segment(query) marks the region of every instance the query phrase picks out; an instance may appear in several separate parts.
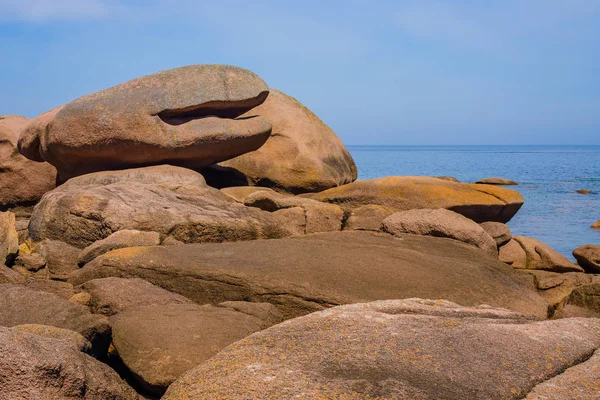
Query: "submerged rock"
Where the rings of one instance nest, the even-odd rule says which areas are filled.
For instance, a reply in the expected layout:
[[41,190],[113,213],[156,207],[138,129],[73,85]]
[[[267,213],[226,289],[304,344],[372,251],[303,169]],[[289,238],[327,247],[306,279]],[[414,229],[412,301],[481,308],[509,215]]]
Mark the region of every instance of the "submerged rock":
[[486,307],[465,307],[446,301],[407,299],[340,306],[282,323],[237,342],[183,376],[169,387],[163,400],[209,398],[255,399],[258,393],[261,399],[303,399],[326,398],[362,399],[371,398],[418,399],[522,399],[537,385],[555,377],[574,365],[586,360],[600,345],[600,319],[570,319],[536,322],[505,310]]
[[268,87],[257,75],[245,69],[224,65],[191,65],[142,77],[78,99],[51,113],[40,116],[44,121],[34,121],[25,130],[19,143],[21,153],[34,160],[43,159],[56,167],[63,181],[71,177],[97,171],[119,169],[167,163],[192,168],[201,168],[258,149],[269,137],[272,125],[261,115],[239,118],[243,113],[262,103],[268,95]]
[[585,195],[590,194],[591,194],[591,191],[587,189],[578,189],[580,190],[576,190],[576,193]]
[[429,177],[407,176],[397,176],[367,180],[362,180],[314,194],[308,194],[302,196],[322,201],[337,204],[349,212],[366,205],[378,205],[397,211],[428,208],[444,208],[454,211],[478,222],[492,221],[507,222],[515,215],[524,202],[523,198],[518,192],[499,187],[458,183]]
[[263,146],[256,150],[224,162],[206,172],[208,183],[218,187],[226,186],[249,185],[264,186],[295,194],[299,193],[320,191],[352,182],[357,178],[357,168],[351,156],[338,136],[312,112],[293,98],[279,91],[271,89],[269,95],[264,103],[246,113],[244,116],[260,115],[268,119],[272,124],[272,135]]
[[598,220],[598,221],[592,224],[591,227],[593,229],[600,229],[600,220]]
[[473,221],[455,212],[443,209],[422,209],[420,210],[412,210],[395,213],[383,220],[381,227],[382,231],[398,236],[405,234],[426,235],[440,237],[445,237],[463,242],[478,248],[490,256],[496,257],[498,253],[496,242],[483,228]]
[[522,283],[520,274],[509,266],[490,257],[483,256],[480,250],[454,240],[425,236],[405,235],[401,238],[381,233],[361,231],[343,231],[302,236],[294,238],[213,244],[197,244],[121,249],[100,256],[71,276],[70,282],[77,285],[93,279],[112,276],[128,278],[139,277],[173,292],[179,293],[200,304],[242,300],[260,302],[269,302],[277,306],[285,318],[291,318],[331,306],[380,299],[415,297],[446,298],[469,305],[484,304],[499,306],[543,318],[547,316],[547,304],[534,289]]
[[477,181],[476,184],[501,185],[518,185],[518,183],[514,181],[503,178],[495,177],[491,178],[485,178]]
[[21,155],[17,148],[18,138],[22,131],[30,122],[29,118],[18,116],[0,116],[0,209],[18,206],[29,206],[38,201],[44,193],[53,189],[56,185],[56,170],[51,165],[32,161]]

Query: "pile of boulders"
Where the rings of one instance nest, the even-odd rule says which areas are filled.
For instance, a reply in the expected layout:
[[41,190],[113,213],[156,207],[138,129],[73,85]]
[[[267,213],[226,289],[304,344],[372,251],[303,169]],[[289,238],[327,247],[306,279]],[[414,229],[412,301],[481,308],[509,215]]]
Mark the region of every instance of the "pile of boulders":
[[519,193],[501,186],[515,183],[498,177],[470,184],[448,177],[399,176],[359,181],[354,161],[336,134],[308,109],[288,95],[269,88],[263,80],[249,70],[223,65],[194,65],[149,75],[81,98],[29,120],[18,116],[0,117],[0,391],[8,399],[110,399],[163,398],[167,399],[410,398],[543,398],[554,392],[558,399],[593,398],[599,377],[600,320],[571,317],[600,317],[598,248],[589,246],[575,250],[578,266],[533,237],[513,236],[506,225],[525,201]]

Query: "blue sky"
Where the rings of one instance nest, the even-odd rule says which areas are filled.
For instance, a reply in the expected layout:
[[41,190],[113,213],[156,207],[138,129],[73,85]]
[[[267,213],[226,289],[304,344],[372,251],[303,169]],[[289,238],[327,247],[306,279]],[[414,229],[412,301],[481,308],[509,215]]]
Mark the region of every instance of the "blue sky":
[[600,144],[600,0],[476,0],[432,1],[428,0],[364,1],[271,1],[45,0],[0,0],[0,114],[21,114],[31,117],[78,97],[147,74],[179,66],[202,63],[234,64],[255,71],[271,86],[296,97],[329,124],[346,144]]

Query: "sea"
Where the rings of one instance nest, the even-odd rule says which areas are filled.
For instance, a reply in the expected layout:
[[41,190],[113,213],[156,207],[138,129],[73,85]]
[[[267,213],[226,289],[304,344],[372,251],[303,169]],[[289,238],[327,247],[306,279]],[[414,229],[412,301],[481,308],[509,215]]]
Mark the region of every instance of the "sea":
[[[573,261],[572,250],[584,244],[600,244],[600,230],[591,229],[590,225],[600,219],[600,146],[508,146],[347,146],[358,167],[359,179],[370,179],[398,175],[437,176],[450,175],[464,182],[474,182],[485,177],[501,177],[516,181],[520,185],[507,187],[521,193],[525,200],[523,207],[508,223],[513,235],[521,235],[534,237],[546,243]],[[575,193],[579,189],[590,190],[591,194],[586,195]]]

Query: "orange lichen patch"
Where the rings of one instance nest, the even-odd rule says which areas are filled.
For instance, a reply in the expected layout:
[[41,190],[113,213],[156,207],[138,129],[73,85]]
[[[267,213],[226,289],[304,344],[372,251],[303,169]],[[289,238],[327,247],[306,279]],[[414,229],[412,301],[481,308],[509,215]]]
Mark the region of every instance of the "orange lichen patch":
[[150,247],[128,247],[111,251],[100,257],[118,259],[123,260],[127,259],[132,258],[145,253]]

